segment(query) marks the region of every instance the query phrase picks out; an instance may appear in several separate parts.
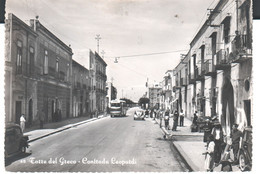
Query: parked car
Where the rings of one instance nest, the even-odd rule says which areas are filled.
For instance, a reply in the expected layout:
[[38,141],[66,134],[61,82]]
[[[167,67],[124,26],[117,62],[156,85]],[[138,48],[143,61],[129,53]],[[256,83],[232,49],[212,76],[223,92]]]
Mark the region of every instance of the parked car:
[[243,133],[240,144],[239,155],[239,167],[241,171],[250,171],[252,166],[252,129],[251,127],[247,127],[243,132]]
[[24,136],[20,126],[17,124],[11,123],[7,123],[5,129],[5,158],[6,158],[15,154],[20,153],[24,153],[26,152],[26,148],[28,148],[28,140],[29,140],[28,136]]
[[144,120],[145,119],[145,115],[144,110],[143,110],[139,109],[141,110],[136,110],[134,114],[134,120],[139,120],[137,119],[141,120]]

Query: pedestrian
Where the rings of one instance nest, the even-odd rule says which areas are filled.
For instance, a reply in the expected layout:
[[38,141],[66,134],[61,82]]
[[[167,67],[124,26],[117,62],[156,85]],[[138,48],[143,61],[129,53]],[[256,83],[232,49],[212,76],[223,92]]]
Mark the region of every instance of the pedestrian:
[[154,121],[157,115],[157,111],[158,110],[154,109],[153,117]]
[[177,110],[175,110],[173,117],[173,126],[172,130],[175,131],[177,130],[178,123],[178,119],[179,115]]
[[214,122],[214,126],[212,130],[212,134],[214,137],[215,148],[214,151],[214,162],[218,165],[220,161],[221,157],[222,149],[222,145],[224,141],[223,140],[223,131],[220,123],[218,122],[216,122],[215,124]]
[[44,110],[42,108],[41,110],[37,112],[38,117],[40,121],[40,129],[43,129],[44,120],[45,118]]
[[22,114],[20,118],[20,125],[22,132],[24,132],[26,119],[25,118],[24,114]]
[[163,116],[163,112],[162,108],[159,112],[160,122],[160,129],[162,126],[162,120]]
[[205,168],[207,172],[212,172],[214,167],[214,148],[215,146],[213,134],[212,136],[211,134],[208,138],[209,143],[206,150],[205,164]]
[[165,128],[165,129],[169,129],[167,130],[171,129],[169,127],[169,119],[170,111],[171,110],[167,109],[164,114]]
[[206,142],[208,146],[209,141],[208,143],[208,138],[211,134],[213,125],[212,124],[210,120],[208,119],[206,119],[204,127],[204,134],[203,141],[205,144]]
[[197,132],[198,130],[198,123],[197,122],[198,118],[197,111],[195,111],[193,118],[192,124],[191,127],[191,131],[193,132]]
[[242,133],[239,129],[238,131],[238,124],[234,124],[232,127],[232,135],[231,133],[232,139],[232,145],[234,157],[234,164],[238,164],[238,153],[239,147],[240,137],[242,137]]
[[184,126],[184,113],[182,109],[181,108],[180,117],[180,126]]

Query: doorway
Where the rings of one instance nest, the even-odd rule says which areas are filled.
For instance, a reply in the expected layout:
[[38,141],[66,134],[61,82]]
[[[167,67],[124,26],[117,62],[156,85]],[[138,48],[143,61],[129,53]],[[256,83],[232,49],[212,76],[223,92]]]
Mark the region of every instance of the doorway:
[[244,100],[244,108],[247,120],[247,126],[251,126],[251,100]]
[[29,101],[28,115],[28,125],[31,126],[32,125],[33,115],[33,102],[31,98]]
[[22,101],[16,101],[15,108],[15,123],[20,124],[20,119],[22,112]]
[[235,120],[234,115],[234,94],[233,87],[229,79],[227,78],[225,78],[222,89],[222,94],[221,98],[222,106],[222,115],[221,120],[222,126],[224,129],[226,133],[226,135],[230,135],[231,133],[231,128],[234,123]]

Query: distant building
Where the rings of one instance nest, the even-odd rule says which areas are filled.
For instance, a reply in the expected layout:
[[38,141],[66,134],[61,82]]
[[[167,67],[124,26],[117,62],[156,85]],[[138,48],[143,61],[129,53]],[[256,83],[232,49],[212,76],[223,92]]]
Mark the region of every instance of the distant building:
[[19,123],[19,119],[22,113],[26,114],[27,126],[39,123],[39,118],[37,118],[37,110],[43,110],[45,114],[45,122],[57,121],[71,116],[72,110],[71,102],[72,96],[71,83],[72,61],[72,49],[65,44],[39,22],[38,18],[30,20],[30,27],[13,14],[9,14],[6,23],[6,43],[5,48],[6,52],[5,59],[5,98],[6,122],[14,122]]
[[157,86],[149,87],[149,93],[148,91],[149,99],[149,108],[152,109],[159,109],[160,99],[161,86],[160,88],[157,84]]
[[100,57],[98,53],[93,53],[90,49],[90,62],[89,67],[90,65],[91,86],[91,91],[90,95],[91,103],[91,111],[97,113],[101,113],[105,112],[107,102],[106,101],[106,82],[107,78],[106,73],[106,67],[107,65],[105,61]]
[[106,98],[107,96],[107,106],[110,107],[110,104],[111,100],[115,100],[117,97],[117,91],[116,87],[114,87],[112,82],[107,82],[106,88],[107,94]]
[[90,77],[89,70],[74,60],[73,59],[72,66],[72,71],[73,69],[72,76],[72,97],[73,113],[73,117],[84,116],[89,116],[90,114],[90,91],[91,87],[90,82],[91,81]]

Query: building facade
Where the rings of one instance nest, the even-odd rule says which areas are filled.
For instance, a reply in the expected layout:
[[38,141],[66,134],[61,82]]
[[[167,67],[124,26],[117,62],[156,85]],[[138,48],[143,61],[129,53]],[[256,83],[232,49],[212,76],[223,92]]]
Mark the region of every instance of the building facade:
[[198,111],[200,117],[208,117],[217,116],[223,128],[224,133],[228,138],[231,133],[231,128],[234,123],[239,124],[240,129],[252,125],[252,114],[251,110],[252,102],[252,45],[252,4],[251,0],[240,0],[236,1],[220,0],[214,8],[209,10],[208,18],[190,43],[190,49],[186,55],[182,57],[180,62],[175,68],[175,72],[176,83],[173,87],[173,91],[177,100],[177,105],[179,109],[183,109],[187,117],[192,118],[193,112]]
[[156,85],[152,87],[149,87],[149,93],[148,91],[149,99],[149,108],[152,109],[159,109],[160,105],[160,96],[161,90],[162,88],[158,85]]
[[106,87],[107,97],[106,95],[107,100],[106,98],[107,104],[107,106],[110,107],[112,106],[110,104],[111,100],[113,100],[117,99],[117,88],[113,86],[113,83],[111,82],[107,82]]
[[6,122],[14,122],[18,123],[21,114],[25,114],[27,121],[27,126],[35,124],[39,122],[39,118],[37,118],[37,111],[42,109],[45,115],[44,121],[47,122],[57,121],[70,116],[72,112],[71,97],[72,93],[71,86],[72,60],[72,49],[65,44],[41,24],[37,18],[30,20],[30,26],[26,24],[14,15],[9,13],[6,23],[6,57],[5,55],[6,73],[5,77],[6,85],[5,87],[6,91],[5,95],[6,109]]
[[72,62],[72,71],[73,69],[72,76],[73,81],[72,84],[72,97],[73,113],[73,117],[84,116],[89,116],[90,114],[90,92],[91,88],[90,81],[91,81],[90,77],[89,70],[74,60]]

